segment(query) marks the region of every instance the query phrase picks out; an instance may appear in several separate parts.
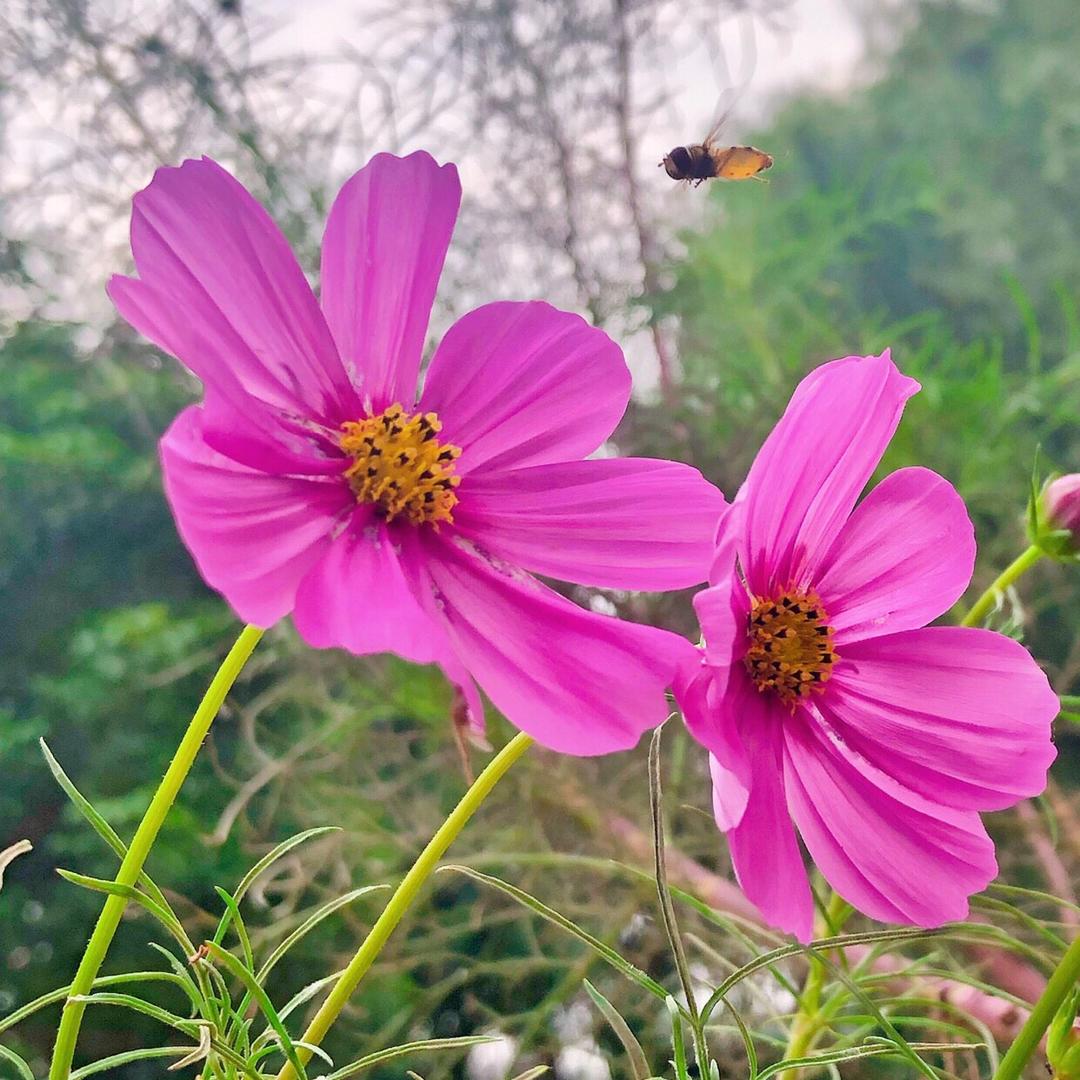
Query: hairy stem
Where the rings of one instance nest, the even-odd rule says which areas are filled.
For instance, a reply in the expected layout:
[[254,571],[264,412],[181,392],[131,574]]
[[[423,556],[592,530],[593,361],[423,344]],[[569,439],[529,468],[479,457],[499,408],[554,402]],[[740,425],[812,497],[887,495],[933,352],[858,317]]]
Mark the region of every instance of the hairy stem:
[[[311,1047],[318,1047],[411,904],[447,849],[506,772],[533,744],[532,737],[520,732],[491,760],[420,854],[397,888],[373,927],[317,1012],[302,1037],[303,1046],[297,1043],[297,1055],[305,1063],[312,1057]],[[297,1080],[297,1073],[288,1061],[278,1074],[277,1080]]]
[[1016,558],[978,599],[963,619],[961,625],[970,627],[981,625],[987,615],[994,607],[1005,590],[1017,580],[1041,558],[1043,553],[1039,547],[1032,545]]
[[[219,668],[197,709],[123,859],[115,880],[119,884],[134,887],[160,830],[193,764],[224,699],[265,631],[249,625],[244,628]],[[68,1080],[86,1003],[71,999],[90,993],[128,902],[123,896],[108,895],[74,978],[62,1013],[48,1080]]]
[[994,1080],[1019,1080],[1027,1063],[1038,1047],[1047,1029],[1070,992],[1080,980],[1080,935],[1070,946],[1050,978],[1044,991],[1030,1013],[1027,1020],[1004,1056],[994,1076]]
[[[825,983],[826,965],[812,954],[809,959],[809,968],[785,1049],[784,1061],[806,1057],[813,1048],[826,1022],[826,1018],[821,1010],[821,996]],[[818,936],[838,936],[852,910],[840,896],[834,892],[821,919]],[[780,1073],[777,1080],[794,1080],[798,1077],[806,1074],[794,1069]]]

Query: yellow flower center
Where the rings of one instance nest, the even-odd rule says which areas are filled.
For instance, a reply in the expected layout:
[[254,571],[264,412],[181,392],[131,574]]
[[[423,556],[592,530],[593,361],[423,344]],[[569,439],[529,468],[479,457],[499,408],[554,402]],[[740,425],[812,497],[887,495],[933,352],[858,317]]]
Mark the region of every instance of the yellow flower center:
[[412,524],[452,522],[452,511],[458,500],[455,490],[461,479],[454,474],[455,462],[462,452],[458,446],[440,443],[437,437],[442,425],[435,413],[406,414],[402,405],[396,403],[380,414],[364,420],[343,423],[339,444],[344,453],[354,460],[344,473],[358,502],[374,504],[388,521],[403,514]]
[[787,592],[774,599],[754,599],[748,619],[749,647],[744,657],[745,666],[760,692],[771,691],[793,709],[797,702],[823,689],[838,658],[833,647],[833,631],[818,597],[808,592]]

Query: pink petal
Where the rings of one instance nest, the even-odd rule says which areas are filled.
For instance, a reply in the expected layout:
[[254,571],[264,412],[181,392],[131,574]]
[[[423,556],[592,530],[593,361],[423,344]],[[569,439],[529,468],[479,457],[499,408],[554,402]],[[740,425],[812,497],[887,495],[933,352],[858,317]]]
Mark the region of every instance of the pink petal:
[[581,318],[540,302],[488,304],[467,314],[451,327],[433,357],[421,398],[422,409],[436,411],[444,425],[441,438],[464,449],[456,470],[462,475],[479,470],[509,469],[582,458],[596,450],[613,431],[629,401],[631,378],[621,351],[603,331],[590,327]]
[[595,755],[633,747],[643,732],[662,722],[670,713],[664,692],[682,663],[693,663],[693,647],[677,635],[586,611],[547,588],[523,572],[494,562],[463,540],[428,532],[421,536],[428,556],[426,571],[455,651],[497,708],[516,726],[553,750],[582,756]]
[[969,896],[985,888],[997,873],[992,843],[976,813],[950,809],[910,791],[861,757],[820,719],[801,708],[785,727],[784,779],[789,806],[812,858],[832,886],[851,904],[874,919],[931,926],[967,917]]
[[378,413],[397,401],[409,408],[416,399],[418,373],[436,289],[459,208],[461,190],[455,165],[440,166],[424,151],[401,158],[379,153],[343,186],[330,211],[324,235],[321,270],[321,300],[325,316],[354,385],[361,391],[368,413]]
[[457,529],[500,558],[546,576],[598,587],[659,591],[687,587],[703,580],[713,554],[713,533],[724,506],[723,495],[692,468],[673,462],[611,458],[569,462],[472,475],[459,491],[461,501],[453,513]]
[[1020,643],[990,631],[958,627],[938,627],[904,632],[848,645],[820,704],[821,711],[849,746],[904,785],[937,804],[968,810],[998,810],[1045,790],[1047,769],[1056,755],[1049,734],[1060,705],[1044,673]]
[[292,609],[299,582],[323,552],[335,524],[356,505],[346,485],[341,482],[270,475],[235,462],[209,447],[203,437],[203,409],[193,406],[182,411],[160,442],[165,489],[182,538],[191,552],[206,582],[222,593],[243,620],[267,628]]
[[339,479],[347,463],[339,448],[326,435],[301,422],[295,422],[251,400],[247,409],[239,410],[215,391],[209,390],[203,400],[202,436],[207,445],[227,457],[262,472]]
[[813,900],[805,867],[785,798],[782,758],[782,727],[786,718],[778,709],[772,709],[753,726],[744,727],[744,737],[752,768],[749,798],[739,824],[727,833],[734,869],[742,889],[769,922],[805,942],[810,940],[813,930]]
[[907,468],[891,474],[863,500],[841,530],[827,557],[822,561],[816,586],[836,634],[836,644],[922,627],[948,610],[963,593],[971,578],[975,557],[974,531],[962,499],[947,481],[925,468]]
[[391,652],[420,664],[441,660],[450,652],[444,630],[424,612],[401,565],[412,539],[410,526],[394,527],[371,515],[358,516],[357,522],[337,535],[302,581],[296,595],[294,621],[302,639],[316,648],[339,647],[358,655]]
[[745,481],[740,487],[731,503],[727,505],[717,522],[715,540],[715,550],[709,573],[708,580],[711,585],[728,582],[735,573],[735,566],[745,526],[746,494],[746,486]]
[[[748,712],[741,711],[734,700],[727,695],[728,673],[701,665],[682,672],[677,676],[674,688],[676,700],[688,729],[695,738],[710,751],[710,764],[712,773],[714,814],[719,828],[726,831],[737,826],[745,811],[751,783],[750,760],[740,735],[740,723],[753,724],[760,721],[760,701],[755,697]],[[738,686],[734,697],[741,697]],[[745,681],[732,678],[732,683]]]
[[747,640],[747,620],[750,610],[750,602],[743,585],[736,573],[733,552],[728,550],[732,556],[725,577],[721,574],[715,561],[713,568],[715,584],[698,592],[692,600],[701,627],[706,663],[715,667],[726,668],[738,662],[745,651]]
[[143,333],[184,362],[205,384],[241,412],[251,408],[251,397],[283,414],[312,417],[332,427],[358,413],[358,398],[349,384],[319,306],[285,239],[265,211],[235,179],[210,159],[188,160],[179,168],[159,168],[149,186],[134,197],[130,240],[140,279],[113,278],[109,291],[121,314]]
[[886,352],[879,357],[851,357],[821,366],[804,379],[795,392],[788,407],[759,452],[747,478],[745,537],[742,558],[751,590],[756,596],[767,596],[789,586],[806,587],[812,583],[815,568],[828,551],[880,459],[897,426],[907,398],[917,391],[918,384],[900,373]]

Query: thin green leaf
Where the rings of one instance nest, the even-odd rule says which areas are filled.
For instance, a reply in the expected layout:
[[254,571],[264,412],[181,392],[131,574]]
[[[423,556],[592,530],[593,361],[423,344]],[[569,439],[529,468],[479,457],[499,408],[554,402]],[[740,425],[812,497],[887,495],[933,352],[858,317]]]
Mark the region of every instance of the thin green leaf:
[[320,1080],[347,1080],[368,1068],[408,1054],[436,1051],[458,1049],[499,1041],[497,1036],[466,1036],[459,1037],[418,1041],[400,1045],[367,1055],[339,1069]]
[[323,826],[305,830],[285,840],[256,862],[241,880],[233,894],[238,905],[260,875],[265,872],[271,865],[290,851],[309,840],[326,834],[342,831],[338,826]]
[[276,947],[259,970],[258,977],[260,983],[264,983],[268,974],[273,968],[287,953],[294,946],[323,920],[367,893],[388,889],[389,885],[372,885],[355,889],[324,904],[315,911]]
[[468,867],[454,864],[448,864],[439,868],[439,872],[457,872],[496,889],[507,895],[546,920],[565,930],[587,945],[618,971],[661,1000],[666,1000],[669,995],[666,989],[610,947],[561,914],[522,890],[500,879]]
[[[42,738],[39,744],[48,767],[60,787],[79,812],[121,860],[127,855],[127,846],[104,818],[72,782]],[[172,910],[164,895],[148,874],[144,872],[139,875],[138,882],[158,904],[167,909]]]
[[311,983],[304,987],[279,1010],[279,1015],[283,1020],[296,1009],[310,1000],[319,993],[319,991],[337,982],[346,969],[341,969]]
[[586,991],[613,1031],[626,1052],[634,1080],[645,1080],[652,1075],[643,1049],[624,1018],[607,999],[586,979],[584,985]]
[[653,837],[655,881],[664,930],[673,954],[676,969],[687,1003],[687,1009],[695,1030],[699,1029],[698,1014],[693,985],[683,943],[667,883],[660,760],[663,724],[652,734],[648,758],[648,776]]
[[[0,1034],[34,1013],[52,1004],[65,1002],[71,989],[69,984],[41,996],[22,1006],[0,1021]],[[93,989],[133,982],[150,981],[158,981],[175,983],[181,985],[180,979],[171,973],[156,971],[126,973],[99,977],[93,981]],[[187,992],[187,987],[180,987]]]
[[199,1027],[204,1021],[179,1016],[155,1004],[132,995],[111,993],[94,993],[85,995],[74,995],[69,999],[91,1005],[101,1005],[127,1008],[152,1018],[193,1038],[197,1036]]
[[[253,1048],[251,1059],[252,1064],[256,1064],[270,1054],[281,1051],[281,1044],[274,1030],[268,1030],[260,1035],[252,1044]],[[314,1056],[318,1056],[332,1068],[333,1061],[329,1054],[320,1047],[297,1038],[292,1045],[306,1050]]]
[[535,1080],[539,1077],[550,1071],[550,1066],[541,1064],[531,1068],[513,1078],[513,1080]]
[[856,945],[903,941],[914,941],[942,935],[957,927],[953,925],[934,929],[900,929],[875,931],[818,939],[805,946],[798,944],[789,944],[759,955],[735,971],[721,983],[706,1002],[701,1011],[701,1023],[707,1023],[716,1007],[737,984],[763,968],[772,966],[782,960],[808,952],[815,955],[820,951]]
[[[728,1010],[736,1025],[743,1043],[748,1062],[749,1074],[748,1080],[759,1080],[759,1063],[754,1039],[738,1011],[728,1002]],[[710,1063],[715,1066],[715,1060]]]
[[[290,851],[310,839],[333,832],[342,831],[337,826],[324,826],[305,830],[287,839],[276,846],[253,865],[242,878],[232,896],[237,906],[257,879],[278,860]],[[231,911],[226,911],[219,923],[211,940],[216,944],[221,945],[231,919]]]
[[0,1045],[0,1060],[5,1060],[12,1064],[18,1072],[20,1077],[24,1080],[35,1080],[29,1065],[23,1058],[10,1049]]
[[874,1018],[891,1042],[896,1046],[898,1053],[906,1059],[915,1069],[929,1080],[938,1080],[936,1073],[917,1053],[889,1019],[856,981],[839,965],[832,961],[828,952],[824,951],[815,957],[828,970],[832,977],[843,984],[853,996],[857,998]]
[[219,886],[215,886],[215,891],[225,905],[230,916],[244,957],[245,966],[254,973],[254,956],[247,930],[235,899],[224,889]]
[[254,976],[237,958],[214,942],[207,942],[207,946],[215,960],[221,964],[235,977],[240,981],[251,994],[271,1027],[279,1038],[283,1052],[301,1080],[306,1080],[306,1070],[295,1050],[294,1045],[284,1025],[264,989],[259,985]]
[[191,974],[190,968],[165,947],[155,942],[148,942],[149,947],[158,952],[166,959],[191,1002],[195,1012],[199,1011],[205,1003],[201,988]]
[[[890,1042],[885,1041],[839,1050],[829,1051],[814,1055],[780,1061],[766,1068],[759,1075],[759,1080],[767,1080],[771,1077],[783,1072],[824,1066],[863,1058],[886,1055],[901,1055],[901,1050]],[[914,1043],[909,1045],[911,1049],[926,1052],[956,1052],[983,1049],[985,1044],[979,1043]]]
[[672,1063],[675,1073],[676,1080],[689,1080],[689,1077],[682,1026],[683,1017],[682,1012],[674,998],[668,995],[665,1002],[670,1018],[673,1053]]
[[[256,974],[256,981],[263,986],[271,970],[287,953],[291,948],[324,919],[364,894],[377,890],[388,889],[387,885],[376,885],[359,888],[330,901],[319,908],[277,946]],[[244,995],[236,1011],[239,1016],[245,1015],[252,995],[248,992]],[[291,1002],[279,1014],[283,1019],[295,1005]],[[238,910],[233,916],[239,918]]]
[[57,868],[56,873],[69,882],[90,890],[118,896],[141,906],[166,928],[171,935],[187,950],[192,950],[192,944],[178,919],[168,908],[162,906],[154,899],[137,889],[108,879],[102,879],[81,874],[62,868]]

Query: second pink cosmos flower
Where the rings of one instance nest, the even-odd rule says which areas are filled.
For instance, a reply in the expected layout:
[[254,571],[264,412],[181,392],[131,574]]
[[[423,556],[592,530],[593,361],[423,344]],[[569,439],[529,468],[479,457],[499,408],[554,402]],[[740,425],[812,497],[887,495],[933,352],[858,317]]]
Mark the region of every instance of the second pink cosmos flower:
[[115,277],[108,290],[123,317],[202,379],[206,400],[182,412],[161,442],[165,485],[179,528],[204,577],[246,621],[266,627],[291,612],[300,635],[314,646],[338,646],[359,654],[391,651],[413,661],[437,663],[465,690],[477,725],[481,712],[473,678],[514,724],[554,750],[593,755],[631,746],[669,712],[663,692],[691,646],[673,634],[583,610],[538,582],[531,572],[585,585],[663,591],[703,580],[723,497],[689,466],[642,459],[583,460],[606,441],[628,405],[631,378],[620,350],[604,333],[543,303],[493,303],[469,313],[451,328],[434,353],[421,393],[417,388],[430,311],[461,198],[457,172],[421,152],[403,159],[380,153],[342,188],[329,214],[322,251],[321,298],[317,300],[279,229],[240,183],[208,158],[161,170],[134,201],[130,239],[139,278]]
[[715,817],[727,835],[740,884],[770,922],[807,940],[811,933],[814,907],[795,828],[827,880],[848,902],[875,919],[931,926],[967,916],[969,898],[996,875],[994,850],[978,812],[1001,809],[1042,791],[1054,753],[1049,727],[1060,706],[1043,672],[1018,642],[984,629],[925,626],[956,603],[970,581],[975,557],[974,531],[960,496],[943,478],[923,468],[904,468],[887,477],[855,506],[919,384],[900,373],[887,354],[826,363],[805,378],[760,451],[720,530],[710,586],[694,598],[705,641],[700,664],[677,691],[689,728],[711,753]]

